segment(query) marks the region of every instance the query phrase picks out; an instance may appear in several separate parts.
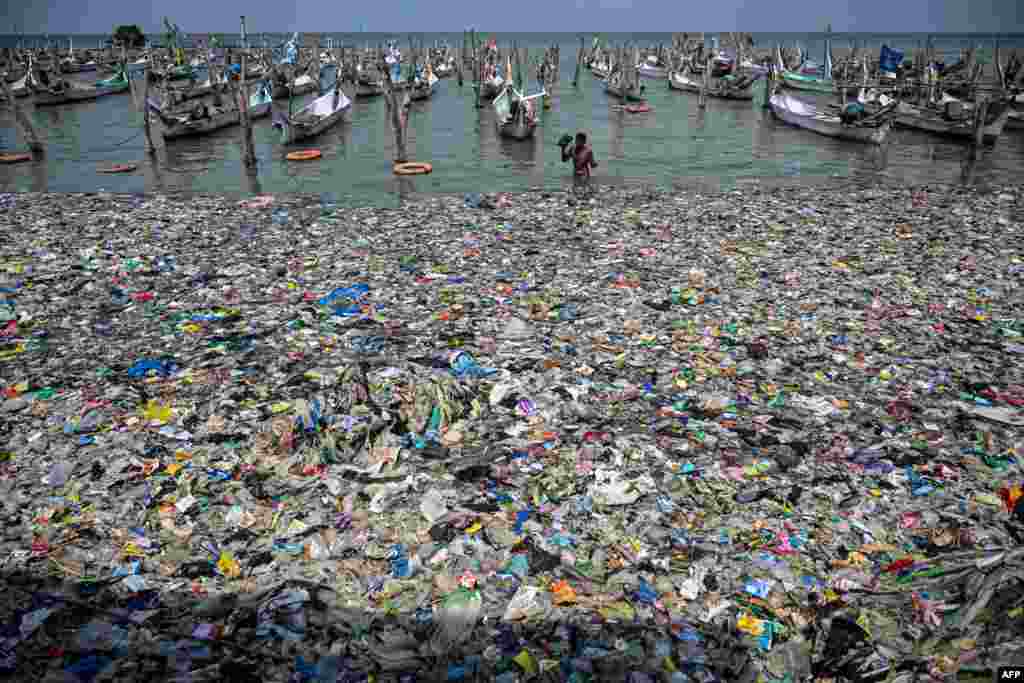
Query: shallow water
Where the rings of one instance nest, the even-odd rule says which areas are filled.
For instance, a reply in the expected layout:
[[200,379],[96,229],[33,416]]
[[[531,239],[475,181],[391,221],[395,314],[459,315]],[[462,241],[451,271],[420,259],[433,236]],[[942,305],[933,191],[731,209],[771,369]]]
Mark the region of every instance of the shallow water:
[[[604,93],[601,82],[583,71],[576,89],[571,85],[577,44],[563,44],[561,81],[532,141],[511,141],[498,137],[491,109],[474,109],[472,86],[444,78],[432,100],[414,104],[410,120],[410,152],[413,159],[432,162],[435,172],[427,176],[396,178],[391,171],[393,139],[386,120],[384,99],[355,100],[352,124],[341,124],[313,141],[283,148],[269,118],[254,122],[253,133],[260,170],[254,179],[241,169],[240,128],[230,128],[205,137],[162,143],[157,134],[155,161],[146,158],[141,131],[140,94],[120,94],[85,103],[37,110],[22,99],[47,143],[47,162],[0,166],[0,189],[21,191],[228,192],[321,192],[344,204],[393,204],[399,196],[425,192],[515,191],[535,187],[561,188],[567,184],[571,169],[559,160],[558,137],[581,129],[588,132],[600,165],[594,179],[599,184],[642,184],[716,189],[751,183],[809,183],[840,177],[892,182],[976,184],[1018,182],[1024,165],[1024,131],[1009,130],[975,162],[963,143],[913,131],[894,130],[887,145],[880,148],[833,140],[777,122],[761,105],[761,94],[748,103],[712,100],[701,110],[697,96],[669,90],[665,81],[645,80],[652,113],[628,114]],[[23,148],[8,107],[0,108],[0,150]],[[310,162],[286,162],[287,150],[319,148],[323,158]],[[99,175],[96,169],[114,163],[139,163],[137,172],[121,175]],[[323,81],[328,85],[334,76],[327,72]]]

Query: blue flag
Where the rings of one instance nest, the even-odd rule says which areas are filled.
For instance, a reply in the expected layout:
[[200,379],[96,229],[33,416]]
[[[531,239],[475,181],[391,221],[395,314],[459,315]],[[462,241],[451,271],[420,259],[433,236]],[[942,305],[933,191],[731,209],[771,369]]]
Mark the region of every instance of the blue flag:
[[879,67],[881,71],[892,73],[896,72],[903,61],[904,53],[884,45],[881,48],[879,60]]

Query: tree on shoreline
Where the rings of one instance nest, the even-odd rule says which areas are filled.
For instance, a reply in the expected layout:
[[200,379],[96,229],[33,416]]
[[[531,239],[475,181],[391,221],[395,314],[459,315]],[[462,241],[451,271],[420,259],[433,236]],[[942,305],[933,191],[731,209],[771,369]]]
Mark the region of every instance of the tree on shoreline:
[[120,25],[115,28],[113,35],[113,40],[115,44],[122,44],[127,47],[136,48],[140,48],[145,46],[145,36],[138,25]]

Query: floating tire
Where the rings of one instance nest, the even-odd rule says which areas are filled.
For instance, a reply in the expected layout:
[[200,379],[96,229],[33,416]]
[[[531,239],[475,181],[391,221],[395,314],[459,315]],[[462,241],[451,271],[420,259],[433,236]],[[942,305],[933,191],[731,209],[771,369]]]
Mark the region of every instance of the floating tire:
[[404,163],[395,164],[393,170],[394,174],[399,175],[413,175],[428,174],[432,172],[432,164],[424,162],[408,162]]
[[109,174],[126,173],[134,171],[139,167],[135,164],[117,164],[110,167],[97,169],[97,172],[103,174]]
[[303,161],[319,159],[322,155],[319,150],[305,150],[301,151],[291,152],[286,155],[286,159],[294,161]]
[[6,164],[10,164],[24,162],[32,160],[32,155],[27,153],[13,153],[11,154],[0,154],[0,163]]

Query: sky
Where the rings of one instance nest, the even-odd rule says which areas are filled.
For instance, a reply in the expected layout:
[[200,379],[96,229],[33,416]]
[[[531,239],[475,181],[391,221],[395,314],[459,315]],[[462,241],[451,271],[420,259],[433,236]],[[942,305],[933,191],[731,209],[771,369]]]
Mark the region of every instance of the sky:
[[139,24],[145,32],[158,32],[165,13],[186,32],[238,32],[240,14],[245,13],[250,32],[377,32],[392,33],[459,32],[471,25],[485,32],[661,32],[682,31],[819,32],[830,22],[834,32],[941,32],[1024,33],[1024,0],[745,0],[717,0],[710,2],[675,0],[515,0],[505,3],[482,0],[389,0],[365,3],[354,0],[285,0],[271,3],[245,0],[0,0],[0,33],[109,33],[116,24]]

